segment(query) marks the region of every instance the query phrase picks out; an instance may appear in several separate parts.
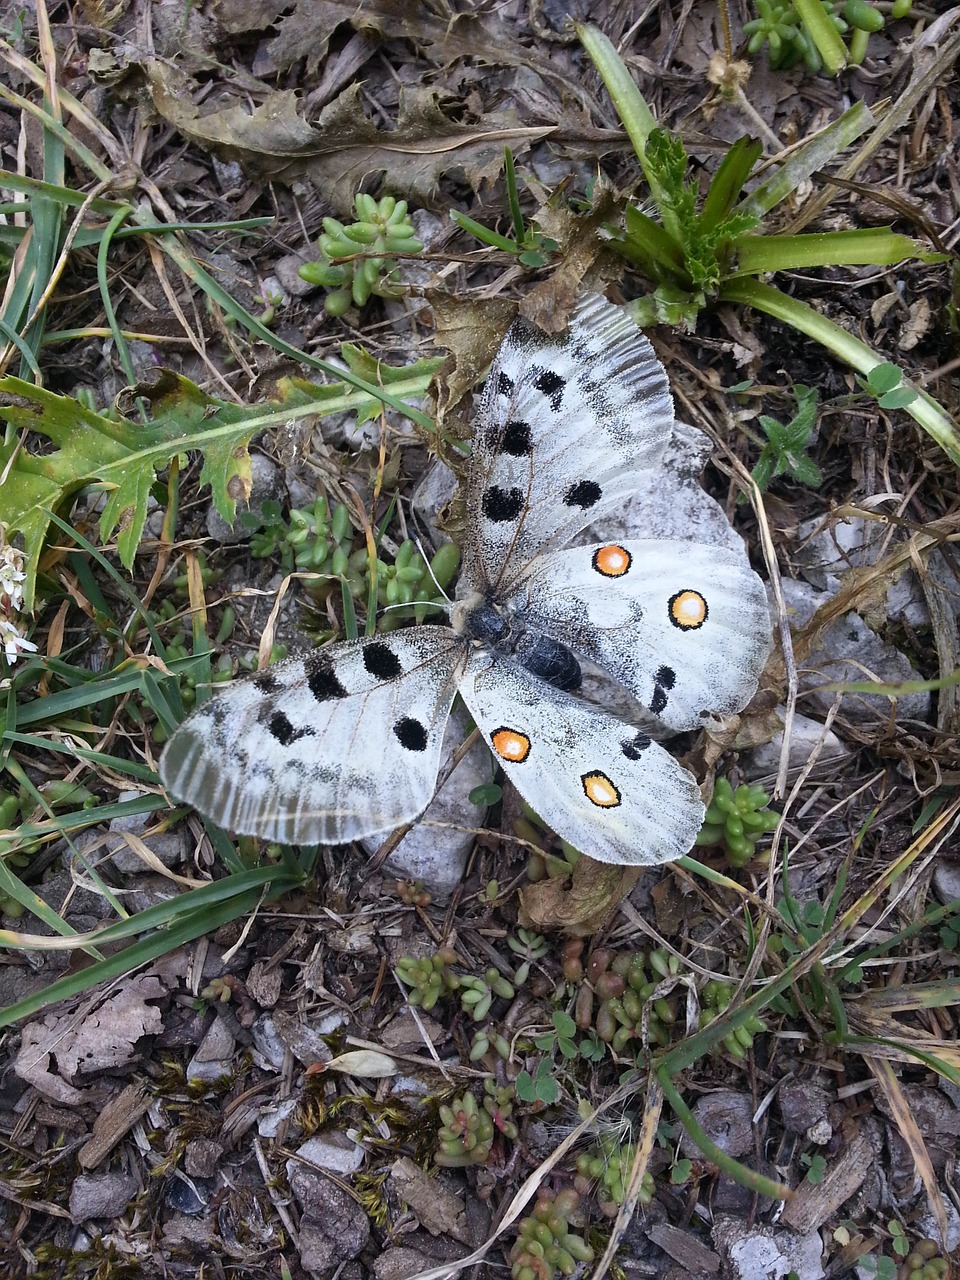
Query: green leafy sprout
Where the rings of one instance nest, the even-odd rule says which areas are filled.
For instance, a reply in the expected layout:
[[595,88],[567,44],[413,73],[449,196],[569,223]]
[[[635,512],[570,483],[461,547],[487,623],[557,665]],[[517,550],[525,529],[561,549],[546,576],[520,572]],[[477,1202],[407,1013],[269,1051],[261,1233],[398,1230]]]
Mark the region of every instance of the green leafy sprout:
[[796,412],[786,424],[768,415],[760,415],[759,424],[768,439],[751,474],[759,489],[765,491],[772,479],[784,475],[811,488],[817,488],[822,482],[822,472],[806,451],[812,439],[817,419],[817,389],[801,384],[794,384],[793,391],[796,402]]
[[[866,379],[883,360],[868,345],[806,303],[760,278],[774,273],[827,266],[894,265],[908,259],[941,263],[945,255],[928,251],[919,241],[894,233],[890,227],[811,234],[762,234],[763,222],[772,211],[876,124],[866,104],[857,102],[817,136],[802,144],[777,170],[741,195],[761,152],[760,143],[745,137],[733,144],[718,167],[702,200],[698,201],[676,143],[655,140],[662,131],[612,42],[596,27],[578,23],[577,34],[605,84],[650,189],[643,209],[634,204],[625,210],[625,230],[609,224],[610,247],[629,260],[650,283],[653,291],[629,306],[640,327],[662,322],[694,328],[700,309],[724,302],[765,312],[819,344]],[[960,466],[960,431],[950,414],[926,392],[917,389],[916,399],[903,406],[955,464]],[[842,42],[818,0],[793,0],[824,42],[833,37],[843,54]]]
[[504,174],[508,204],[513,230],[513,238],[502,235],[457,210],[451,210],[450,217],[458,226],[489,246],[513,255],[521,265],[530,268],[543,267],[559,249],[558,243],[534,225],[526,227],[521,208],[514,159],[510,148],[504,148]]

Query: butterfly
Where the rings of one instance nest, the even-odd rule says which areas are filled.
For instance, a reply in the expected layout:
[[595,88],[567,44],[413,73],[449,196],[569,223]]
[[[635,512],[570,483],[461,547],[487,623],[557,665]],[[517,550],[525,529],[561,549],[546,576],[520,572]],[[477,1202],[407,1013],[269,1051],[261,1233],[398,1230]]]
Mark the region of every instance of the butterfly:
[[770,627],[765,591],[742,551],[681,541],[633,540],[571,546],[578,532],[623,505],[642,470],[658,466],[675,416],[666,374],[649,343],[623,311],[595,294],[579,299],[566,331],[554,337],[519,318],[511,325],[492,364],[480,403],[466,486],[467,529],[462,570],[448,626],[427,625],[335,644],[283,662],[234,684],[193,712],[172,736],[161,759],[160,776],[168,792],[228,829],[290,844],[349,842],[418,818],[435,793],[444,727],[459,694],[505,776],[556,834],[599,862],[651,865],[676,858],[691,849],[705,810],[695,778],[650,734],[577,697],[584,660],[613,676],[646,710],[657,733],[690,730],[743,708],[754,692],[769,649]]

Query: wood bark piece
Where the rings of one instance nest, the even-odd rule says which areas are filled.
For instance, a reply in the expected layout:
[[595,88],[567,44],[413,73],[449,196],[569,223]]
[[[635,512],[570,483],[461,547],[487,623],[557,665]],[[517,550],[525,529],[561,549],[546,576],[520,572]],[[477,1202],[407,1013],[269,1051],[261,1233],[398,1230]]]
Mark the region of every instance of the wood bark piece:
[[819,1229],[859,1188],[873,1162],[874,1152],[866,1132],[861,1128],[819,1186],[805,1180],[796,1190],[794,1197],[786,1207],[781,1220],[797,1232],[804,1233]]
[[136,1082],[129,1085],[105,1106],[96,1119],[91,1136],[79,1151],[77,1158],[79,1164],[85,1171],[95,1168],[113,1148],[145,1114],[151,1103],[152,1097],[143,1082]]

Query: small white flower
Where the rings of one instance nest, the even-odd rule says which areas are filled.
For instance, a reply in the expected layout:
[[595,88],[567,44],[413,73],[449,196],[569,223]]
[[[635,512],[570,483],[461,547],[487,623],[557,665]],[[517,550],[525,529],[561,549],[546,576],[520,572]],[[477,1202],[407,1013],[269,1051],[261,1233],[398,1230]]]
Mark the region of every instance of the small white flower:
[[5,595],[9,601],[8,608],[15,612],[23,606],[23,592],[20,584],[27,578],[23,568],[23,556],[19,549],[3,544],[0,548],[0,595]]
[[0,643],[3,647],[4,655],[10,664],[16,663],[18,656],[22,653],[37,651],[37,645],[29,641],[25,637],[9,619],[0,617]]

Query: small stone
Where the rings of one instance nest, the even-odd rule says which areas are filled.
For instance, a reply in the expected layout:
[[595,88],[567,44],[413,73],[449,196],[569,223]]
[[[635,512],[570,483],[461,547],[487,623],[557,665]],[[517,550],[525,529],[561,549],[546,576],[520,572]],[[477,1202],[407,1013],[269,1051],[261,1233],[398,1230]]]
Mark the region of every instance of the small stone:
[[429,1269],[433,1264],[431,1259],[417,1250],[404,1247],[393,1247],[387,1249],[373,1264],[373,1273],[377,1280],[409,1280],[409,1278]]
[[960,862],[950,860],[949,855],[945,852],[935,862],[933,872],[933,887],[939,901],[944,904],[960,900]]
[[211,1025],[186,1069],[187,1080],[217,1081],[232,1070],[235,1040],[223,1019],[216,1017]]
[[321,1274],[357,1256],[367,1245],[370,1235],[370,1225],[367,1217],[348,1192],[321,1175],[311,1173],[298,1165],[290,1176],[290,1185],[303,1210],[299,1231],[300,1262],[305,1270]]
[[[754,1150],[753,1107],[751,1099],[746,1095],[733,1090],[718,1090],[700,1098],[692,1109],[695,1117],[709,1138],[728,1155],[738,1157]],[[681,1150],[688,1157],[699,1157],[701,1152],[685,1130],[680,1141]]]
[[[855,682],[876,679],[884,683],[895,684],[923,679],[904,654],[881,639],[858,614],[851,612],[825,630],[820,638],[820,645],[804,662],[801,674],[801,688],[804,708],[826,717],[837,695],[822,688],[826,683]],[[816,591],[805,583],[784,579],[781,585],[791,624],[795,629],[808,623],[818,607],[831,599],[828,594]],[[847,693],[843,695],[842,715],[849,720],[870,724],[890,719],[891,698],[879,694]],[[930,714],[930,693],[903,694],[896,701],[897,718],[928,721]]]
[[299,275],[299,270],[306,262],[314,260],[308,255],[290,254],[280,258],[274,265],[274,271],[281,288],[292,298],[301,298],[316,292],[318,287],[309,283]]
[[72,1220],[77,1223],[91,1219],[111,1219],[119,1217],[125,1210],[138,1191],[138,1182],[135,1176],[116,1171],[99,1174],[81,1174],[74,1179],[71,1186],[69,1201],[69,1209]]
[[830,1099],[826,1089],[814,1079],[790,1081],[782,1085],[777,1095],[777,1101],[784,1126],[787,1131],[796,1134],[804,1134],[813,1126],[827,1119],[828,1110]]
[[782,1280],[793,1272],[799,1280],[822,1280],[825,1274],[822,1263],[823,1247],[819,1233],[815,1231],[803,1235],[763,1226],[747,1227],[742,1217],[717,1216],[713,1230],[713,1244],[727,1264],[724,1274],[732,1280]]
[[224,1152],[224,1146],[216,1140],[204,1138],[198,1138],[187,1143],[184,1154],[184,1170],[190,1178],[212,1178],[215,1174]]
[[[820,747],[812,776],[817,777],[822,769],[835,776],[837,768],[852,756],[852,752],[831,729],[825,730],[822,723],[805,716],[795,713],[792,723],[789,744],[789,769],[798,770],[806,766],[813,751]],[[741,761],[745,776],[749,780],[778,774],[784,735],[782,731],[767,742],[744,754]]]
[[294,1170],[303,1163],[347,1177],[359,1171],[365,1160],[365,1149],[342,1132],[330,1131],[310,1138],[296,1150],[294,1157],[287,1161],[287,1171],[292,1183]]

